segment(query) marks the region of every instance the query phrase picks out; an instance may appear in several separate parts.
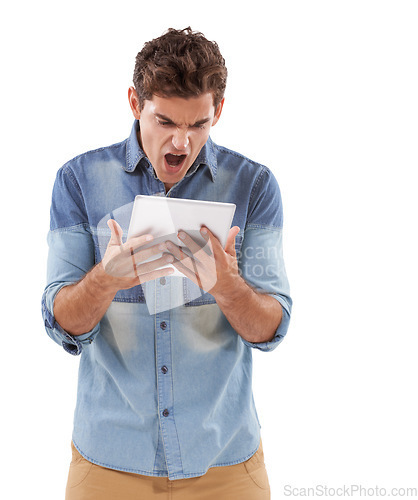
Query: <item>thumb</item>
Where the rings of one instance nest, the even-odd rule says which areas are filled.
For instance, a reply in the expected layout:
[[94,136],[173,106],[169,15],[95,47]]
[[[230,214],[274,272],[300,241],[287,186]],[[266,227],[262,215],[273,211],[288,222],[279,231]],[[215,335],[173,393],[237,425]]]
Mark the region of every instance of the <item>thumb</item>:
[[233,226],[229,231],[226,244],[225,247],[225,251],[231,255],[236,255],[235,248],[235,239],[241,229],[237,226]]
[[111,231],[111,237],[109,241],[109,245],[116,245],[121,246],[122,244],[122,239],[123,231],[119,224],[114,219],[110,219],[106,222]]

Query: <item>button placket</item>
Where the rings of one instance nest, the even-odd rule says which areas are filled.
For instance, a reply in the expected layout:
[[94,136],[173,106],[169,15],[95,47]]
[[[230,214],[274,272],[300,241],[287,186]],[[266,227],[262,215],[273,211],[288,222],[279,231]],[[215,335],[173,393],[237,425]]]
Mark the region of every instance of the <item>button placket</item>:
[[161,428],[167,467],[170,474],[178,473],[182,467],[172,465],[181,463],[181,456],[174,414],[173,385],[173,371],[171,365],[172,356],[171,349],[172,336],[170,319],[171,291],[171,281],[168,277],[164,285],[158,280],[155,281],[156,289],[155,297],[156,303],[156,311],[162,311],[156,313],[155,319],[156,351],[156,361],[159,418]]

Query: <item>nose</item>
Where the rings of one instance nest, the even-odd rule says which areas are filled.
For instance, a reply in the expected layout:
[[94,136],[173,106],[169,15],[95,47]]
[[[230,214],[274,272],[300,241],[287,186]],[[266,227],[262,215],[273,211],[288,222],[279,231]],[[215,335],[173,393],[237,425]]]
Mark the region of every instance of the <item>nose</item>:
[[176,130],[173,135],[172,139],[172,143],[174,147],[178,150],[185,150],[187,147],[189,143],[188,130],[186,129],[180,128],[176,128]]

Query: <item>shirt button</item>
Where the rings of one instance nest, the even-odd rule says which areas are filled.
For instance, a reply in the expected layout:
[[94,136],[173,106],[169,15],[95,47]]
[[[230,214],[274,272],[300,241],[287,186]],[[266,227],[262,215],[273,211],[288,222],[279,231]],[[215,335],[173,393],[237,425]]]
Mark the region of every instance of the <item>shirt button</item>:
[[165,285],[166,284],[166,280],[165,277],[161,277],[163,278],[160,278],[160,283],[161,285]]
[[169,371],[168,370],[167,366],[163,366],[161,369],[162,373],[165,374]]
[[168,409],[165,409],[163,412],[163,416],[166,417],[170,414],[169,413]]
[[160,324],[160,328],[163,330],[165,330],[167,326],[167,323],[164,321],[163,320]]

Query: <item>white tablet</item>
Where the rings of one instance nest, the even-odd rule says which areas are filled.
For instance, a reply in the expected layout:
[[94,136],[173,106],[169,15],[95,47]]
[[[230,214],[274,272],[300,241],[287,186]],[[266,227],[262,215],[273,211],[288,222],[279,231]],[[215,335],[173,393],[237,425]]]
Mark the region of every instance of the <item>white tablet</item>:
[[[175,244],[184,247],[184,243],[177,238],[178,230],[184,230],[198,243],[203,247],[206,243],[200,232],[201,226],[205,225],[219,240],[224,248],[235,211],[236,205],[232,203],[226,203],[196,200],[172,198],[161,196],[154,196],[138,195],[135,199],[130,221],[127,239],[145,234],[150,234],[154,236],[154,240],[142,248],[154,245],[169,240]],[[173,267],[174,273],[170,276],[185,276],[171,265],[165,267]],[[149,260],[161,257],[160,253]]]

